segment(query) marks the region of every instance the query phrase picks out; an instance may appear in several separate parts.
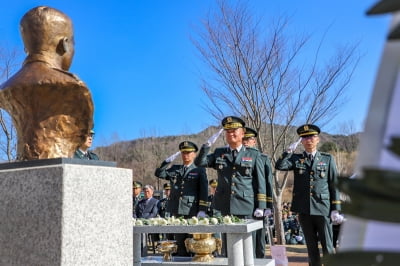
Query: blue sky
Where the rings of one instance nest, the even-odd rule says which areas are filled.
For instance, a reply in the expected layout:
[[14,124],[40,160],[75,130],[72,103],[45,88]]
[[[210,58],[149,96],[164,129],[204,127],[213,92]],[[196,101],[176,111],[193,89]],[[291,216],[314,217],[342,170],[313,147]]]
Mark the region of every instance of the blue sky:
[[[202,108],[205,98],[201,90],[198,70],[203,67],[190,40],[190,36],[194,34],[194,28],[215,4],[215,0],[125,0],[113,1],[71,0],[67,1],[55,0],[13,0],[3,4],[0,13],[0,45],[15,48],[23,54],[23,45],[19,32],[19,20],[30,9],[39,5],[48,5],[62,11],[73,19],[75,34],[75,55],[70,71],[80,77],[90,88],[95,105],[95,114],[96,146],[109,144],[117,140],[130,140],[141,137],[175,135],[197,133],[209,126],[219,124]],[[303,31],[314,34],[316,42],[329,26],[328,38],[324,45],[326,53],[330,53],[340,44],[360,42],[360,52],[363,56],[347,94],[349,102],[341,108],[341,112],[324,130],[330,133],[336,133],[340,124],[351,121],[360,131],[365,120],[377,70],[390,21],[391,15],[373,16],[366,17],[365,13],[377,0],[354,1],[344,0],[331,1],[311,0],[298,1],[288,0],[254,0],[250,2],[253,9],[266,17],[277,16],[284,14],[292,16],[292,26],[294,31]]]

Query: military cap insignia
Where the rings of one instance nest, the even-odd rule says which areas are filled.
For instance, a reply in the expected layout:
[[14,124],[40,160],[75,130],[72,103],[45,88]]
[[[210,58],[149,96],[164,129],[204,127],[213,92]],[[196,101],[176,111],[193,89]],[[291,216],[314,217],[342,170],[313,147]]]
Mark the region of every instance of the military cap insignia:
[[232,122],[232,117],[227,117],[227,122],[230,123]]

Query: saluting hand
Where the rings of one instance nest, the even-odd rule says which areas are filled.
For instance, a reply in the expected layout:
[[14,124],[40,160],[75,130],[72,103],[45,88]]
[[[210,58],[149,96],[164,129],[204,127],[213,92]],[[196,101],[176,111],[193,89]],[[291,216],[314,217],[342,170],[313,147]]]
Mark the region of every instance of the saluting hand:
[[178,155],[182,152],[179,151],[174,154],[170,156],[166,159],[164,160],[169,163],[175,160],[177,156],[180,156]]
[[295,151],[298,145],[301,141],[301,139],[300,137],[297,141],[289,145],[289,147],[285,150],[290,153],[291,153]]
[[223,128],[221,129],[216,133],[209,138],[206,143],[207,146],[210,146],[215,143],[215,142],[223,131],[224,130]]

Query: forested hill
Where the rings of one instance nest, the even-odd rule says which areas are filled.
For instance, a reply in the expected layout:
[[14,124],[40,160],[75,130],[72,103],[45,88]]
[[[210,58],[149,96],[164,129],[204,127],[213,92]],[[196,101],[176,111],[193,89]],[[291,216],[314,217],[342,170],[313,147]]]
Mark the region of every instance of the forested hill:
[[[137,139],[130,141],[125,141],[117,142],[111,145],[97,148],[93,151],[100,156],[101,160],[116,162],[118,167],[133,169],[133,179],[148,184],[152,184],[159,188],[160,181],[154,175],[154,171],[161,163],[165,159],[169,156],[178,151],[178,146],[181,141],[189,140],[197,144],[199,148],[206,142],[208,138],[218,131],[220,127],[209,127],[197,134],[159,137],[150,137]],[[341,135],[333,135],[322,133],[319,150],[329,152],[338,151],[350,154],[354,154],[358,146],[359,138],[359,133],[347,136]],[[222,134],[213,147],[223,146],[226,145]],[[181,163],[179,156],[174,163]]]

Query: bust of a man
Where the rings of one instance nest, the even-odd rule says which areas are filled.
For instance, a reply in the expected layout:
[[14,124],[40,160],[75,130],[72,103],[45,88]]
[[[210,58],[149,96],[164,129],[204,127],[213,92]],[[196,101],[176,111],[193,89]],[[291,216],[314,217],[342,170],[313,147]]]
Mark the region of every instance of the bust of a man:
[[20,29],[27,56],[21,69],[0,87],[0,107],[6,110],[11,116],[18,135],[17,151],[19,160],[26,160],[65,157],[72,157],[82,138],[89,133],[93,126],[93,104],[90,92],[84,83],[77,77],[68,71],[70,67],[74,53],[74,44],[73,27],[71,19],[63,13],[53,8],[42,6],[29,10],[22,18],[20,24]]

